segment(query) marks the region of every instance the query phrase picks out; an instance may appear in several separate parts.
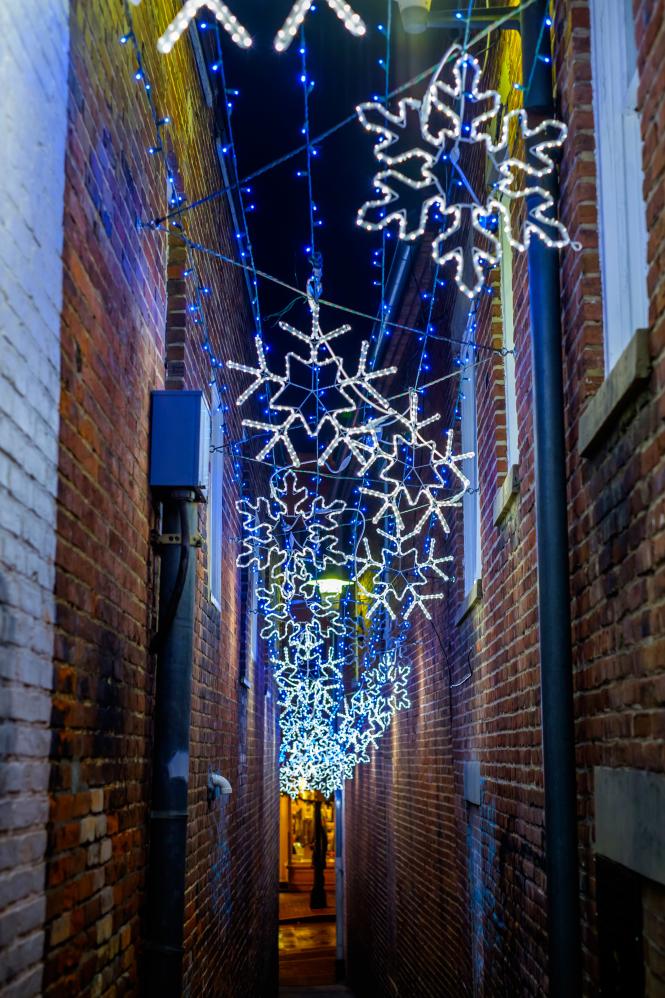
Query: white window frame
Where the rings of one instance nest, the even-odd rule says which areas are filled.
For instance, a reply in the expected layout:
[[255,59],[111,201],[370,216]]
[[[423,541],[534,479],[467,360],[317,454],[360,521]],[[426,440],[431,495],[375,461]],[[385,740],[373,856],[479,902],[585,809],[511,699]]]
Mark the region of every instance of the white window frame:
[[258,654],[258,600],[257,596],[259,571],[255,568],[251,568],[248,583],[248,591],[247,602],[249,617],[249,641],[248,645],[249,651],[249,660],[254,667],[256,665]]
[[639,114],[636,109],[638,76],[631,0],[590,0],[593,96],[597,151],[596,155],[605,356],[605,375],[610,372],[637,330],[648,326],[647,257],[646,213],[643,192],[642,146]]
[[221,611],[222,599],[222,563],[223,517],[224,465],[224,453],[223,449],[225,428],[222,412],[218,409],[219,399],[213,392],[213,410],[211,422],[211,444],[209,485],[207,510],[208,585],[210,601]]
[[503,347],[506,352],[503,358],[504,378],[504,400],[505,406],[507,470],[519,464],[519,438],[518,431],[514,342],[513,260],[513,251],[506,225],[501,224],[500,294],[501,300],[502,330]]
[[[259,570],[255,564],[250,564],[247,568],[246,614],[245,659],[240,680],[247,688],[251,688],[251,676],[256,665],[258,657],[259,624],[258,613],[258,592],[260,576]],[[258,514],[254,515],[254,527],[257,528],[259,521]]]
[[464,597],[468,597],[474,585],[481,577],[480,497],[478,483],[476,386],[475,352],[472,346],[474,325],[468,299],[458,294],[453,321],[454,335],[462,341],[459,357],[461,377],[460,400],[461,430],[461,449],[463,453],[473,452],[474,457],[465,463],[465,472],[470,482],[469,490],[465,492],[462,499],[463,521],[463,559]]

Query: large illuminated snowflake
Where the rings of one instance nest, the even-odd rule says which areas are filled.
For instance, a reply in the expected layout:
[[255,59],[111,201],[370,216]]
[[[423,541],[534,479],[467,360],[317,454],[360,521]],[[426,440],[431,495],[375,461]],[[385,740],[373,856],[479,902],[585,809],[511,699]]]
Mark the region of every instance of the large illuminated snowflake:
[[372,616],[381,609],[385,610],[391,619],[395,620],[399,609],[404,620],[408,620],[414,610],[419,609],[427,619],[432,619],[427,605],[432,601],[442,599],[444,595],[440,588],[433,591],[430,583],[438,581],[449,582],[450,578],[444,567],[454,559],[452,555],[436,557],[435,552],[436,540],[431,537],[426,540],[424,552],[414,545],[407,548],[405,539],[398,534],[393,535],[383,530],[376,531],[386,542],[382,547],[378,558],[373,555],[367,538],[363,538],[364,554],[360,562],[361,568],[357,581],[358,588],[372,601],[367,615]]
[[[361,342],[357,371],[353,374],[347,374],[342,361],[330,346],[333,340],[350,331],[350,326],[344,325],[324,334],[320,327],[318,302],[310,295],[308,302],[311,314],[311,333],[305,333],[284,322],[279,323],[282,329],[307,346],[299,352],[291,351],[286,355],[284,373],[271,372],[260,339],[256,340],[258,363],[257,368],[231,361],[228,366],[254,377],[252,382],[236,401],[240,406],[257,392],[272,384],[278,389],[267,399],[267,411],[275,415],[272,421],[245,419],[242,425],[265,434],[268,439],[257,455],[258,460],[264,459],[282,443],[294,467],[301,467],[301,461],[296,448],[298,436],[304,434],[318,445],[316,459],[318,465],[325,464],[339,444],[343,441],[359,462],[364,462],[378,441],[377,428],[385,418],[393,416],[390,404],[374,386],[376,380],[395,373],[395,367],[374,371],[367,368],[368,341]],[[371,413],[362,420],[355,419],[361,407]]]
[[[373,462],[384,459],[384,466],[378,474],[384,488],[361,487],[361,492],[377,500],[377,510],[371,521],[378,524],[386,514],[391,514],[396,521],[402,541],[415,537],[436,518],[446,534],[450,531],[444,510],[459,505],[470,483],[459,467],[460,462],[473,458],[473,453],[453,454],[453,431],[447,430],[445,450],[441,453],[435,443],[423,436],[422,430],[441,418],[438,413],[421,420],[418,413],[419,399],[417,391],[411,390],[409,394],[409,410],[399,423],[404,430],[393,435],[389,448],[381,447],[374,453]],[[406,525],[407,516],[411,525],[409,530]]]
[[338,544],[346,511],[346,505],[340,499],[328,504],[321,495],[311,496],[307,488],[299,484],[294,470],[271,478],[269,498],[260,497],[255,501],[241,499],[236,504],[243,520],[242,550],[237,560],[238,566],[262,570],[283,568],[283,574],[288,577],[316,577],[330,566],[345,566],[349,556],[339,550]]
[[[554,199],[541,182],[556,169],[550,153],[562,145],[568,132],[564,123],[551,119],[530,130],[524,109],[506,113],[499,127],[501,100],[497,91],[480,89],[481,67],[474,57],[461,51],[452,64],[452,84],[436,78],[422,100],[407,97],[399,101],[397,114],[376,101],[362,103],[356,110],[365,129],[378,136],[373,153],[382,167],[372,179],[376,195],[358,210],[357,223],[368,230],[380,230],[396,222],[400,240],[414,240],[422,236],[431,220],[439,230],[432,243],[432,257],[439,266],[452,262],[458,288],[472,299],[485,285],[487,270],[496,265],[502,255],[498,227],[500,219],[514,248],[524,251],[533,236],[556,248],[570,244],[569,232],[554,216]],[[461,167],[461,149],[466,145],[481,145],[498,171],[499,181],[489,192],[476,191]],[[508,201],[529,199],[519,233],[515,232],[510,210],[498,197]],[[530,155],[530,162],[509,155],[511,132],[518,131]],[[454,45],[442,65],[460,48]]]

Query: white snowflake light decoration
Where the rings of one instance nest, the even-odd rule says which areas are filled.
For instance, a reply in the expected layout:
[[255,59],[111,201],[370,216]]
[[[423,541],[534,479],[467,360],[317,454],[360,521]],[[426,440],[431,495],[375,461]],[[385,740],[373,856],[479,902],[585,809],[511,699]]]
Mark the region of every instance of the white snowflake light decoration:
[[[361,343],[356,371],[349,374],[333,343],[350,329],[346,325],[324,333],[320,325],[318,300],[310,284],[308,299],[312,330],[306,333],[286,323],[279,324],[298,344],[285,355],[282,369],[272,370],[260,338],[256,340],[257,365],[228,364],[251,379],[237,399],[240,406],[255,395],[263,404],[266,420],[245,419],[243,425],[266,435],[257,458],[263,460],[271,451],[278,462],[282,446],[291,464],[272,473],[268,495],[236,503],[244,527],[238,565],[268,577],[255,591],[277,685],[281,732],[280,778],[283,791],[294,795],[309,787],[327,795],[344,783],[382,738],[394,713],[409,706],[407,687],[410,668],[397,643],[385,652],[386,621],[407,621],[416,609],[429,618],[431,600],[444,598],[440,583],[448,581],[447,566],[453,557],[437,555],[433,526],[449,532],[446,509],[459,503],[469,483],[459,466],[468,455],[454,455],[451,431],[441,448],[427,436],[427,428],[440,418],[420,416],[418,392],[410,392],[407,410],[402,413],[376,387],[375,382],[396,369],[370,370],[367,343]],[[339,468],[352,468],[361,478],[357,491],[373,508],[367,515],[376,525],[373,542],[381,542],[380,554],[374,555],[366,531],[365,511],[350,510],[356,527],[346,550],[343,543],[349,510],[342,500],[329,500],[319,493],[323,466],[338,447],[342,453]],[[342,597],[325,596],[324,579],[341,571],[353,583]],[[314,456],[302,462],[316,467],[304,471],[298,450],[311,439]],[[349,661],[355,668],[361,659],[361,681],[349,684]],[[366,626],[361,637],[358,619]]]
[[260,497],[255,501],[240,499],[236,505],[243,519],[243,548],[237,560],[238,566],[261,570],[284,566],[284,574],[306,578],[313,570],[317,576],[331,566],[344,566],[349,558],[337,547],[347,507],[340,499],[328,504],[320,494],[311,497],[307,488],[298,484],[296,472],[290,471],[281,476],[271,478],[270,498]]
[[398,607],[402,612],[402,618],[406,621],[417,607],[427,619],[431,619],[427,603],[444,598],[444,594],[439,588],[432,592],[429,584],[437,579],[446,582],[451,581],[443,566],[453,560],[453,555],[435,557],[435,539],[431,538],[426,542],[424,554],[415,546],[408,548],[404,539],[399,534],[393,535],[378,529],[378,534],[388,542],[382,548],[379,558],[373,557],[367,537],[363,539],[364,555],[361,560],[357,584],[360,590],[371,601],[368,613],[370,617],[383,608],[392,620],[396,620]]
[[[480,89],[481,67],[474,57],[461,51],[452,66],[452,84],[435,78],[422,100],[407,97],[399,101],[397,113],[392,113],[377,100],[358,105],[357,114],[366,131],[378,136],[373,152],[382,167],[372,179],[377,196],[365,202],[357,213],[357,225],[374,232],[396,222],[400,240],[414,240],[423,235],[430,219],[439,224],[439,231],[432,243],[432,257],[438,265],[453,263],[458,288],[471,299],[483,289],[487,270],[499,262],[502,248],[496,230],[500,217],[513,247],[524,252],[533,236],[540,239],[549,247],[560,248],[571,243],[566,227],[553,217],[554,200],[541,181],[556,169],[549,152],[561,146],[568,132],[564,123],[551,119],[530,130],[524,110],[514,110],[504,116],[496,141],[488,129],[496,125],[502,105],[497,91]],[[475,192],[460,165],[460,149],[464,145],[482,145],[497,169],[499,180],[488,194]],[[528,210],[519,235],[514,232],[510,210],[499,198],[500,193],[507,201],[528,199]],[[508,154],[511,123],[515,122],[532,159],[530,163]],[[407,135],[409,122],[416,120],[420,137],[414,145]],[[470,195],[466,203],[450,193],[453,187]],[[468,120],[464,110],[478,105],[479,111]],[[442,65],[459,47],[452,47]],[[467,218],[470,239],[466,243]]]
[[400,645],[395,645],[381,655],[376,663],[364,672],[357,689],[349,696],[344,693],[339,660],[328,660],[322,673],[311,678],[297,679],[293,666],[289,663],[288,691],[282,701],[284,712],[281,723],[280,778],[282,791],[295,796],[305,787],[319,790],[327,796],[352,776],[358,764],[369,761],[369,751],[376,746],[387,729],[394,714],[410,706],[407,687],[411,666],[404,656]]
[[[273,422],[250,419],[243,420],[243,426],[264,432],[268,439],[256,457],[261,461],[280,444],[284,446],[293,465],[300,468],[301,463],[293,437],[303,432],[318,443],[325,438],[325,445],[317,450],[316,463],[323,466],[341,442],[345,443],[359,462],[365,462],[377,437],[377,426],[383,418],[393,416],[390,404],[373,385],[376,380],[397,372],[395,367],[374,371],[367,368],[368,342],[361,343],[358,365],[355,374],[347,374],[342,362],[330,345],[334,339],[350,331],[351,326],[345,325],[324,334],[320,328],[318,303],[311,295],[308,300],[312,320],[311,333],[306,334],[286,323],[280,323],[281,328],[306,345],[300,352],[291,351],[286,355],[284,375],[270,371],[262,345],[257,338],[258,367],[254,368],[231,361],[229,367],[251,375],[254,380],[237,400],[240,405],[270,382],[278,387],[268,402],[268,410],[277,416]],[[369,407],[376,415],[348,425],[345,418],[356,414],[361,407]]]
[[[374,462],[384,457],[385,463],[378,476],[385,485],[383,489],[362,486],[359,491],[376,499],[378,508],[371,521],[378,524],[386,514],[392,514],[399,530],[402,542],[418,535],[434,517],[447,535],[450,530],[444,511],[459,505],[470,483],[459,467],[459,463],[474,457],[473,453],[453,454],[453,430],[447,431],[445,448],[442,454],[434,443],[424,437],[421,430],[441,418],[438,413],[421,421],[418,412],[418,393],[413,389],[409,394],[409,411],[402,421],[404,432],[395,432],[389,449],[379,449],[374,456]],[[407,514],[414,524],[408,530],[405,521]]]

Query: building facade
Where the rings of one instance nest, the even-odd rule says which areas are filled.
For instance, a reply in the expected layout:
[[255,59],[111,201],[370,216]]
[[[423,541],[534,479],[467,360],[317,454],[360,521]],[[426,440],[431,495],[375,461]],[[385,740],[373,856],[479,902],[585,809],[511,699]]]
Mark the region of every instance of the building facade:
[[[222,383],[210,358],[249,360],[254,328],[244,271],[193,259],[185,239],[198,239],[239,261],[243,236],[232,197],[199,210],[190,228],[176,216],[156,227],[145,223],[226,182],[218,148],[225,138],[224,102],[198,37],[165,60],[153,44],[173,13],[168,3],[83,2],[26,5],[19,21],[7,8],[1,22],[11,59],[3,62],[3,117],[10,125],[2,166],[9,185],[2,260],[3,286],[16,290],[11,301],[3,300],[3,364],[1,564],[3,769],[0,832],[1,991],[9,995],[136,994],[145,985],[145,915],[156,658],[148,646],[157,627],[160,505],[148,486],[151,390],[202,390],[212,414],[211,475],[206,504],[200,504],[196,594],[187,831],[183,994],[270,994],[277,986],[278,799],[276,717],[272,687],[257,640],[251,582],[235,565],[239,524],[234,504],[243,487],[260,492],[260,471],[243,469],[225,444],[239,435],[235,412],[226,410],[226,394],[238,394],[231,376]],[[233,786],[226,803],[207,800],[208,776],[218,770]],[[17,101],[16,78],[25,92]]]
[[[665,707],[663,487],[665,300],[663,296],[664,206],[663,81],[664,22],[662,3],[565,0],[554,5],[553,44],[557,114],[570,128],[560,167],[560,214],[578,248],[562,252],[560,266],[577,777],[579,881],[584,993],[662,993],[665,986],[665,872],[662,867]],[[358,993],[407,996],[532,995],[546,993],[547,941],[546,890],[545,839],[534,473],[532,368],[527,264],[523,256],[507,257],[477,315],[473,338],[481,345],[463,372],[462,399],[440,394],[435,409],[460,416],[458,450],[476,450],[476,479],[455,524],[457,552],[455,595],[414,635],[412,709],[396,715],[389,735],[347,788],[346,805],[348,948],[350,978]],[[518,35],[504,32],[495,83],[498,89],[521,81]],[[449,334],[463,343],[450,351],[466,364],[465,328],[452,307]],[[414,325],[414,294],[404,303],[401,321]],[[482,345],[514,350],[514,356],[483,352]]]

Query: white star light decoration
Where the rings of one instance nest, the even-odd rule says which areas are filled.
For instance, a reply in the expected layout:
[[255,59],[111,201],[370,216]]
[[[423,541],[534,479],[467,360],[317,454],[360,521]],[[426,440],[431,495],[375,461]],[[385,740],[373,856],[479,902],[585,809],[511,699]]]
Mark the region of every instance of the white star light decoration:
[[[242,48],[252,47],[252,39],[249,33],[225,3],[220,0],[187,0],[157,42],[157,48],[163,54],[168,54],[202,7],[209,9],[236,45]],[[274,47],[279,53],[288,49],[315,0],[296,0],[283,25],[278,31],[274,40]],[[328,5],[352,35],[363,36],[366,32],[366,25],[362,19],[345,0],[325,0]],[[137,7],[142,0],[130,0]]]
[[[514,110],[504,116],[495,141],[488,129],[497,123],[502,103],[498,91],[480,91],[481,66],[473,56],[461,52],[452,65],[452,85],[437,79],[429,87],[423,99],[405,98],[399,101],[397,113],[393,113],[377,101],[362,103],[356,110],[364,129],[378,136],[373,152],[382,167],[371,181],[378,196],[365,202],[357,213],[357,225],[374,232],[396,222],[400,240],[413,241],[422,236],[431,218],[441,226],[432,244],[432,259],[441,266],[453,262],[458,288],[471,299],[484,287],[487,270],[499,263],[501,252],[500,238],[493,232],[500,218],[513,248],[524,252],[534,236],[551,248],[562,248],[572,243],[565,226],[554,217],[554,202],[550,193],[539,183],[556,168],[549,153],[563,144],[568,133],[564,123],[550,118],[530,130],[524,109]],[[482,145],[494,163],[499,179],[488,194],[474,192],[459,163],[461,145]],[[514,121],[534,161],[530,163],[509,155],[509,136]],[[520,232],[515,232],[508,204],[529,198],[529,206]],[[438,164],[444,164],[459,189],[466,189],[472,200],[467,204],[450,195]],[[421,143],[402,150],[410,120],[417,119]],[[486,108],[466,121],[464,109],[477,104]],[[463,244],[468,216],[471,236],[468,246]],[[417,212],[408,209],[407,197],[417,199]],[[454,45],[448,56],[460,48]]]

